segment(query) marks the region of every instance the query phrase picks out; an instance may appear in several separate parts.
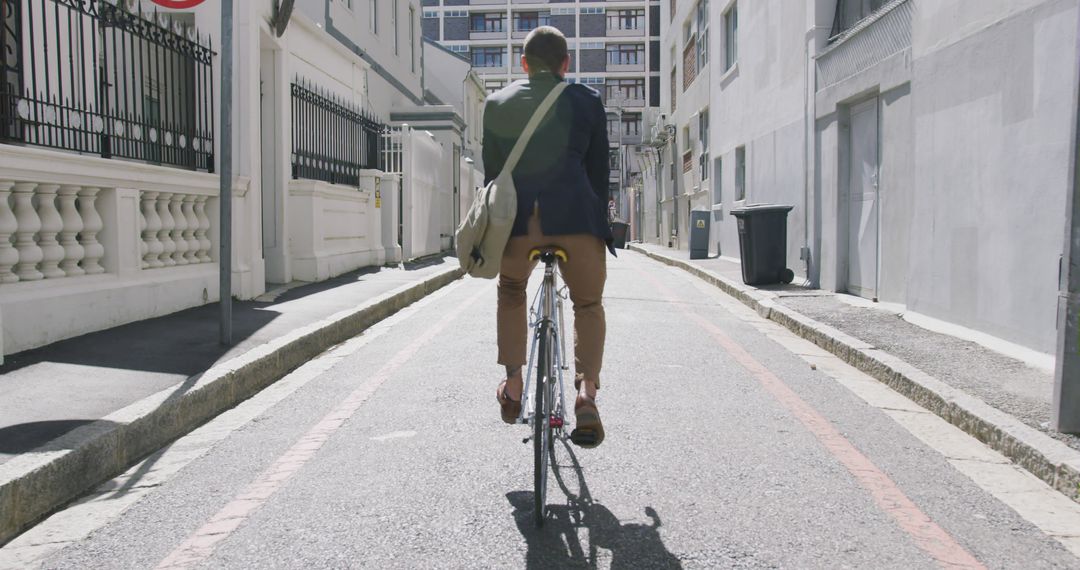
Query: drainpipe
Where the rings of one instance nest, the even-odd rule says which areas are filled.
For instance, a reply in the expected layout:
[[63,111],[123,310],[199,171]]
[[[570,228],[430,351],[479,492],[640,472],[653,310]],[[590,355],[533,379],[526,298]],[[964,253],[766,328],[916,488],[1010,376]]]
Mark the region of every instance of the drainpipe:
[[[1055,378],[1051,428],[1064,433],[1080,433],[1080,201],[1076,198],[1080,189],[1080,112],[1080,76],[1074,77],[1072,146],[1069,156],[1070,163],[1071,185],[1067,190],[1066,216],[1067,220],[1059,283],[1058,316],[1058,338],[1056,354]],[[1080,21],[1077,22],[1077,48],[1074,52],[1073,66],[1075,71],[1080,65]]]

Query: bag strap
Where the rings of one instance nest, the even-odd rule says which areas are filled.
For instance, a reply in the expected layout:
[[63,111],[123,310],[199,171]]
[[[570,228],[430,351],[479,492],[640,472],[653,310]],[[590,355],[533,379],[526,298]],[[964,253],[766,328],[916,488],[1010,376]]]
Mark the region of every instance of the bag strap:
[[538,127],[541,121],[553,105],[555,101],[561,93],[567,86],[567,82],[559,82],[548,94],[533,114],[513,148],[503,168],[505,172],[512,173],[517,164],[524,152],[525,148]]

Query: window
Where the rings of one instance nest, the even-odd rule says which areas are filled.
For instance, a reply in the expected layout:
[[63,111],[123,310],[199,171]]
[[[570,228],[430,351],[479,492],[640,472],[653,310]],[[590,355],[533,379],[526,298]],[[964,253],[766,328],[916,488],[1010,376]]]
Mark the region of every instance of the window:
[[546,12],[519,12],[514,14],[514,30],[521,32],[528,32],[540,26],[550,25],[550,14]]
[[411,71],[416,74],[416,36],[415,32],[417,19],[415,14],[416,14],[415,8],[410,6],[409,11],[409,33],[410,49]]
[[641,134],[641,115],[637,114],[624,114],[622,118],[622,134],[625,136],[637,136]]
[[601,77],[583,77],[580,79],[580,83],[588,85],[605,85],[605,79]]
[[582,7],[580,13],[583,14],[605,14],[605,8]]
[[443,12],[444,18],[461,17],[468,17],[468,12],[463,10],[448,10]]
[[738,31],[738,24],[737,3],[723,15],[724,24],[724,49],[725,53],[724,62],[724,67],[725,71],[730,69],[737,63],[738,49],[738,43],[737,39]]
[[378,34],[378,0],[368,0],[369,8],[369,22],[370,28],[373,33]]
[[[423,13],[422,17],[426,19],[436,19],[440,16],[438,16],[438,12],[425,10]],[[446,14],[449,15],[449,13]]]
[[644,78],[633,78],[629,79],[617,78],[609,78],[606,83],[605,88],[606,95],[605,100],[608,102],[615,102],[621,99],[624,103],[628,101],[643,101],[645,97],[645,82]]
[[399,40],[398,17],[398,0],[392,0],[392,10],[391,14],[394,37],[394,54],[399,56]]
[[645,48],[644,44],[612,44],[607,46],[608,65],[638,65],[644,63]]
[[504,31],[504,19],[502,14],[496,13],[476,13],[471,15],[470,24],[470,32],[500,32]]
[[504,67],[504,62],[505,48],[501,47],[473,47],[471,51],[471,59],[474,66],[479,67]]
[[677,69],[674,57],[672,59],[672,67],[670,81],[670,102],[672,113],[677,109],[677,94],[678,93],[676,80],[677,76]]
[[697,47],[698,51],[697,66],[699,70],[704,69],[708,62],[708,27],[709,23],[708,6],[708,0],[700,0],[697,7]]
[[485,80],[485,87],[488,93],[493,93],[503,88],[505,84],[505,80],[495,80]]
[[744,145],[736,148],[735,181],[735,201],[745,200],[746,196],[746,182],[745,178],[746,162],[746,153]]
[[639,30],[644,28],[645,22],[644,9],[632,9],[628,10],[614,10],[607,13],[607,26],[608,30]]
[[[617,148],[609,149],[609,170],[616,170],[620,168],[619,163],[619,153]],[[610,117],[608,120],[608,127],[609,134],[617,132],[614,127],[618,120]]]
[[446,47],[451,51],[457,53],[462,53],[466,54],[470,51],[468,45],[450,45]]
[[[713,204],[718,205],[722,204],[723,200],[722,189],[722,159],[718,156],[715,160],[715,173],[716,175],[713,183],[714,187]],[[719,219],[714,220],[719,222]]]
[[888,0],[837,0],[836,9],[833,26],[830,35],[830,40],[834,39],[845,31],[851,28],[860,21],[868,17],[888,3]]
[[683,47],[683,91],[686,91],[692,84],[696,78],[697,73],[696,56],[697,52],[696,47],[696,40],[694,36],[691,36],[689,42]]
[[572,15],[576,14],[575,8],[551,8],[551,15]]
[[583,42],[578,46],[582,49],[604,49],[606,45],[602,42]]
[[706,108],[699,113],[698,122],[698,135],[699,141],[702,151],[699,156],[699,166],[702,180],[707,180],[709,176],[709,113]]

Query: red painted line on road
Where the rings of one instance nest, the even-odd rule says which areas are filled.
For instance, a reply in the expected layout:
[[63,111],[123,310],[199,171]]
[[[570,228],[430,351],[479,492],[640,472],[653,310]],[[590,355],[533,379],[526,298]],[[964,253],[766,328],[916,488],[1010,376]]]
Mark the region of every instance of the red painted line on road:
[[640,273],[658,289],[662,295],[691,320],[710,333],[714,340],[741,366],[751,373],[763,386],[778,401],[815,436],[827,451],[846,468],[856,480],[872,497],[879,507],[893,518],[899,527],[907,533],[918,547],[934,559],[941,567],[949,569],[986,569],[980,562],[908,498],[895,482],[863,454],[824,417],[740,345],[713,323],[691,311],[675,297],[672,291],[655,277],[639,269]]
[[485,287],[434,324],[425,332],[399,351],[372,376],[311,428],[244,490],[176,548],[156,567],[160,570],[174,570],[190,568],[209,558],[218,544],[229,536],[274,494],[317,453],[321,446],[351,418],[371,395],[402,366],[410,361],[423,346],[443,332],[446,327],[478,299],[491,292]]

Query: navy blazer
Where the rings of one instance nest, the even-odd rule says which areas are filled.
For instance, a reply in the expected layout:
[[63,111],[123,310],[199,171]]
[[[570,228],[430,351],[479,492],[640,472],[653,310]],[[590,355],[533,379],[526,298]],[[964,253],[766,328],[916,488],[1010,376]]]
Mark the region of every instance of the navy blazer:
[[[539,203],[541,226],[544,235],[592,234],[611,244],[611,232],[608,220],[609,180],[609,152],[606,112],[598,91],[584,85],[572,84],[565,89],[532,137],[512,175],[518,195],[518,211],[511,235],[518,236],[527,234],[527,222],[532,213],[534,203]],[[483,122],[483,159],[485,174],[485,185],[498,176],[513,147],[536,108],[561,79],[550,73],[538,73],[526,80],[517,81],[487,97]]]

